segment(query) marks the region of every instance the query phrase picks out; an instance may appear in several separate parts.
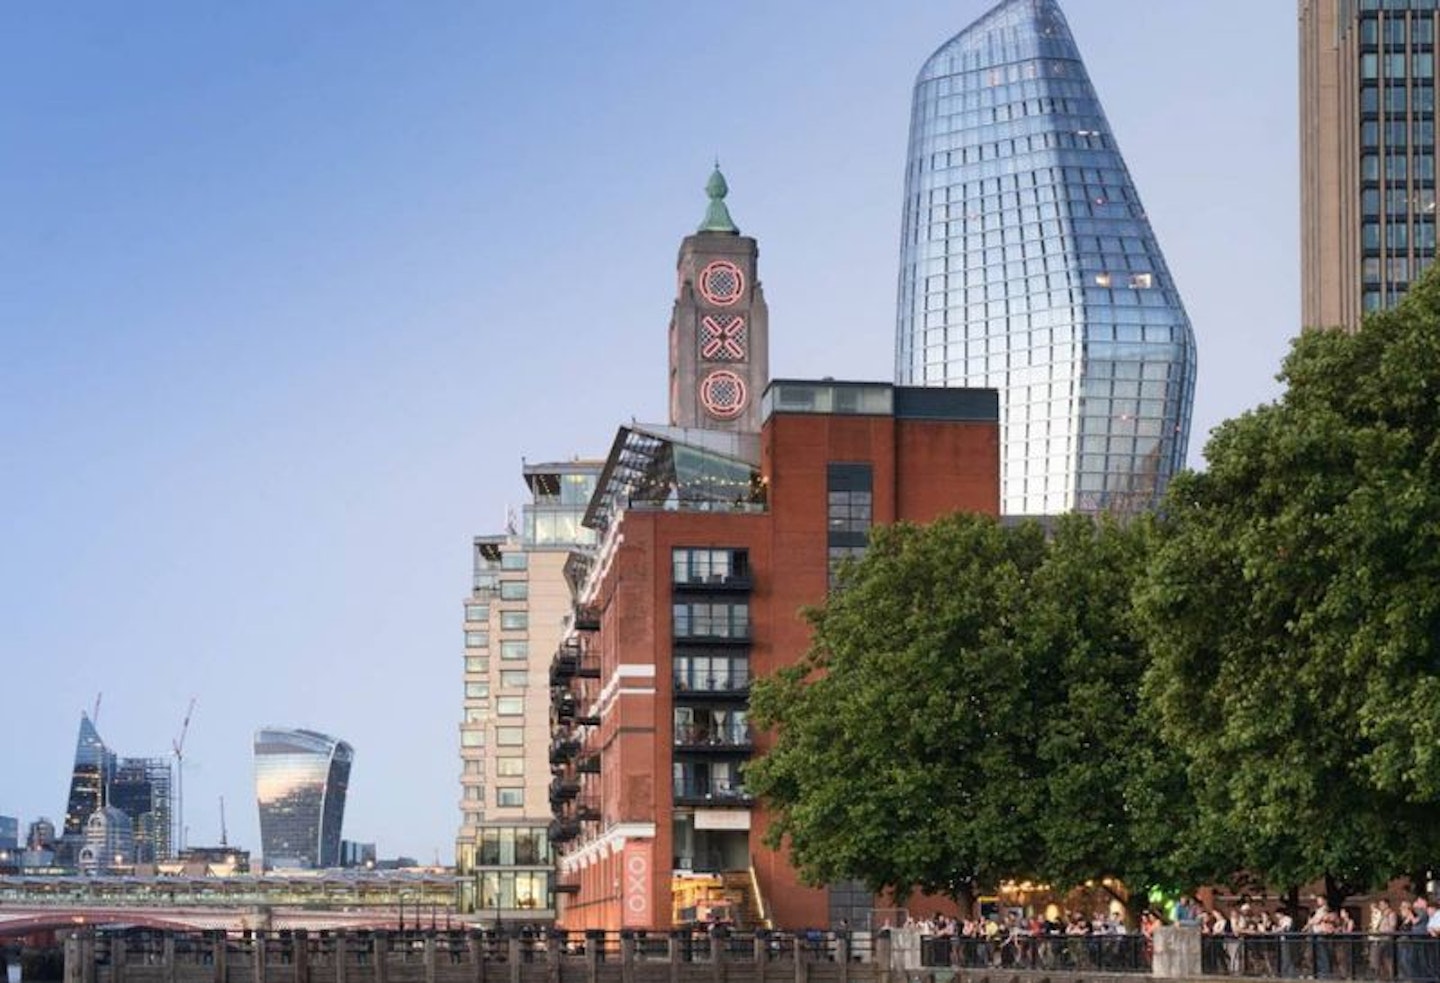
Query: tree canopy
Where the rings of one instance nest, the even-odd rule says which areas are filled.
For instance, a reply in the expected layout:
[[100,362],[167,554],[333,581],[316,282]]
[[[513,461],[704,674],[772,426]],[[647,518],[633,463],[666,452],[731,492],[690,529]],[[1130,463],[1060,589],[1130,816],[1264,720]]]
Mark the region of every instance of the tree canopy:
[[1206,449],[1207,470],[1176,479],[1166,497],[1164,525],[1137,605],[1155,656],[1145,685],[1168,740],[1186,756],[1207,848],[1275,885],[1297,885],[1324,878],[1335,895],[1371,886],[1434,861],[1440,830],[1428,815],[1440,792],[1440,427],[1440,283],[1431,275],[1415,286],[1397,310],[1371,316],[1357,333],[1310,331],[1297,340],[1285,364],[1281,399],[1219,426]]
[[1136,890],[1166,880],[1175,832],[1185,820],[1183,777],[1175,759],[1156,741],[1139,704],[1139,683],[1148,659],[1136,633],[1129,599],[1144,558],[1146,529],[1069,516],[1049,539],[1037,524],[1008,528],[986,517],[956,514],[924,528],[905,524],[876,531],[866,558],[843,572],[840,589],[810,615],[814,646],[801,663],[755,685],[751,706],[760,724],[777,728],[773,748],[747,769],[747,783],[778,811],[769,833],[773,843],[786,838],[800,872],[815,883],[854,878],[903,894],[914,888],[966,898],[974,887],[1012,879],[1045,878],[1069,885],[1110,875]]

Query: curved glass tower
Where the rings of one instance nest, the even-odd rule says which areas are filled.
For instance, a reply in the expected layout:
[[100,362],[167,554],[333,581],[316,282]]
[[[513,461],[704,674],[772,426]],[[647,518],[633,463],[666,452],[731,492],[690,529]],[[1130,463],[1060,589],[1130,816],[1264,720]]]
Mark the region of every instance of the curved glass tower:
[[255,774],[264,868],[323,868],[339,866],[342,819],[354,749],[346,743],[313,731],[269,728],[257,732],[254,744]]
[[914,92],[906,177],[898,303],[896,381],[903,385],[994,387],[1001,392],[1002,511],[1007,515],[1140,510],[1151,507],[1186,457],[1193,397],[1196,348],[1188,318],[1069,29],[1055,0],[1005,0],[932,54],[919,72]]

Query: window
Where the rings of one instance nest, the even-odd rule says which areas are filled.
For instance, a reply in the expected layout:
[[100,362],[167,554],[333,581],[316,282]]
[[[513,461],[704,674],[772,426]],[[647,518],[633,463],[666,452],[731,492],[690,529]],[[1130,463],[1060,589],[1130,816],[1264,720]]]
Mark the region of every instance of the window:
[[528,565],[528,554],[522,551],[508,551],[502,555],[501,569],[506,570],[525,570]]
[[489,866],[511,866],[519,864],[548,865],[552,859],[546,830],[542,828],[522,827],[486,827],[479,832],[479,864]]
[[748,603],[676,603],[672,608],[674,636],[680,637],[749,638]]
[[496,745],[501,746],[520,746],[524,743],[522,727],[514,726],[502,726],[496,728]]
[[526,688],[528,685],[528,672],[525,670],[502,670],[500,674],[500,686],[503,688]]
[[500,621],[501,630],[524,630],[528,628],[528,611],[502,611]]
[[488,670],[488,658],[476,655],[467,655],[465,659],[465,672],[474,674],[483,673]]
[[496,711],[498,716],[519,716],[524,714],[523,697],[497,697],[496,702]]
[[473,748],[484,747],[485,743],[483,730],[463,730],[461,736],[461,741],[462,747]]
[[869,464],[831,463],[827,469],[827,513],[828,517],[827,560],[831,589],[835,586],[834,577],[844,557],[862,557],[868,541],[868,533],[873,520],[872,469]]
[[523,788],[501,788],[496,790],[496,805],[499,807],[518,807],[523,806]]
[[475,682],[467,682],[465,685],[465,697],[468,699],[482,699],[488,697],[489,693],[489,688],[487,683]]
[[482,623],[487,621],[489,616],[489,605],[476,603],[465,604],[465,619],[469,622],[477,622]]
[[673,583],[682,584],[726,583],[737,577],[744,577],[748,571],[748,552],[741,549],[678,548],[672,551]]
[[523,777],[524,771],[524,759],[518,757],[496,758],[496,773],[498,777]]
[[734,691],[746,689],[749,681],[749,661],[747,655],[719,656],[692,654],[681,652],[676,654],[673,665],[674,685],[677,692],[692,691]]
[[502,600],[528,600],[528,582],[523,580],[507,580],[500,583],[500,596]]
[[549,873],[542,871],[486,871],[481,876],[480,908],[492,910],[530,910],[546,907],[549,903]]
[[465,640],[465,644],[467,648],[483,649],[488,646],[488,632],[480,631],[467,631],[464,636]]
[[500,659],[505,660],[525,660],[528,656],[528,641],[520,640],[502,640],[500,644]]
[[488,715],[486,708],[482,707],[473,707],[465,709],[464,718],[465,723],[484,723]]

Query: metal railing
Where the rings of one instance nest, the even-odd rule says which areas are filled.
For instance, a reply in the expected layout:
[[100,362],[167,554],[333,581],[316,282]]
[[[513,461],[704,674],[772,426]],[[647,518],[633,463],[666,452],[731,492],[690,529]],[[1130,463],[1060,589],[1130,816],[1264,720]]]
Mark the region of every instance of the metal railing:
[[[1440,981],[1440,939],[1422,934],[1353,934],[1279,933],[1232,936],[1203,935],[1199,940],[1201,970],[1205,975],[1277,979]],[[1021,935],[988,939],[964,937],[920,937],[918,962],[925,967],[983,968],[1065,972],[1104,972],[1148,974],[1151,970],[1153,951],[1151,940],[1138,933],[1107,935]],[[907,944],[897,940],[897,952],[903,952]]]
[[1149,973],[1151,968],[1151,952],[1148,938],[1139,934],[1127,935],[1055,935],[996,937],[992,939],[965,937],[928,937],[920,939],[920,962],[928,967],[997,968],[1054,972],[1080,972]]

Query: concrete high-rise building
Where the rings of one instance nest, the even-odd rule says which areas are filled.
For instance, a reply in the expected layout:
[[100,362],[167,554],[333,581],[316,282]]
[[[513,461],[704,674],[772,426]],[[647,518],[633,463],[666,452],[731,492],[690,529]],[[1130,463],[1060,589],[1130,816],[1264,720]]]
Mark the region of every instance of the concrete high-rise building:
[[1195,378],[1195,345],[1188,317],[1064,16],[1055,0],[1005,0],[942,46],[925,62],[915,83],[906,173],[898,299],[896,382],[909,386],[993,387],[1001,393],[1002,509],[1008,515],[1140,510],[1152,506],[1186,458]]
[[1436,140],[1435,58],[1438,0],[1299,0],[1301,183],[1302,322],[1306,327],[1357,327],[1363,313],[1392,306],[1436,256]]
[[316,869],[338,867],[345,801],[354,754],[350,744],[311,730],[268,728],[257,731],[254,742],[254,765],[264,868]]
[[522,473],[530,494],[518,527],[503,534],[475,537],[473,590],[464,600],[464,695],[460,737],[461,823],[455,847],[461,910],[491,918],[530,921],[552,917],[554,859],[549,839],[550,715],[548,660],[567,628],[572,608],[567,572],[574,554],[592,551],[596,534],[580,524],[601,468],[598,460],[524,464]]

